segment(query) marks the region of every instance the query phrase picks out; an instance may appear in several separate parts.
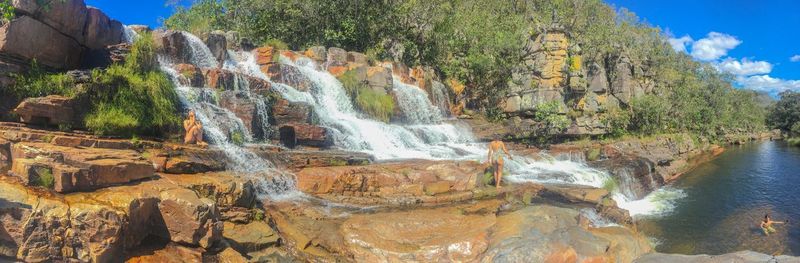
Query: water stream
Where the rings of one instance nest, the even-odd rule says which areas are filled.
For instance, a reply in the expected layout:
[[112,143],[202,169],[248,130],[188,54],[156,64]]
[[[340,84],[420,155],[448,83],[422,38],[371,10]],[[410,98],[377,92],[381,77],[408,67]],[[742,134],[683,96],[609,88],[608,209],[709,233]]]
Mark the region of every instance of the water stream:
[[[300,58],[294,61],[284,57],[280,57],[282,78],[290,85],[274,82],[262,72],[253,53],[228,51],[228,60],[221,63],[224,69],[270,82],[283,98],[292,102],[301,102],[310,105],[320,126],[325,127],[332,137],[335,147],[340,149],[367,153],[380,160],[419,159],[446,160],[469,160],[484,161],[487,149],[486,144],[475,140],[467,125],[454,121],[447,121],[446,92],[443,87],[432,87],[433,99],[424,91],[418,87],[400,82],[396,76],[389,92],[393,92],[404,120],[390,123],[374,120],[356,110],[344,88],[337,78],[308,58]],[[231,161],[233,170],[244,174],[262,173],[285,174],[277,171],[269,162],[258,157],[247,148],[232,143],[231,134],[242,133],[248,143],[258,143],[237,116],[219,105],[219,95],[207,87],[189,87],[181,84],[180,77],[166,58],[162,58],[162,67],[178,86],[177,91],[185,108],[195,110],[200,120],[204,123],[207,136],[212,145],[224,151]],[[545,156],[542,161],[518,156],[506,161],[508,182],[566,183],[601,187],[610,177],[609,173],[588,167],[583,160],[553,158]],[[633,201],[632,194],[622,191],[613,195],[621,207],[630,209],[636,214],[646,214],[666,210],[657,206],[664,201],[653,197]],[[189,42],[192,64],[202,68],[213,68],[219,65],[205,44],[196,37],[183,32]],[[261,96],[249,93],[245,77],[237,77],[237,83],[232,91],[255,104],[264,130],[269,129],[267,106]],[[294,192],[292,176],[279,176],[280,180],[264,181],[261,186],[267,189],[268,196],[274,197],[284,192]]]
[[[720,254],[743,250],[751,250],[767,254],[800,255],[800,197],[800,175],[800,148],[788,146],[785,142],[764,142],[749,144],[730,148],[719,157],[698,167],[680,178],[672,187],[685,193],[685,198],[675,199],[673,212],[658,216],[644,217],[638,221],[639,229],[657,240],[656,251],[668,253],[701,254]],[[766,236],[759,227],[759,223],[766,213],[770,213],[773,219],[779,221],[789,220],[789,225],[775,225],[776,233]]]

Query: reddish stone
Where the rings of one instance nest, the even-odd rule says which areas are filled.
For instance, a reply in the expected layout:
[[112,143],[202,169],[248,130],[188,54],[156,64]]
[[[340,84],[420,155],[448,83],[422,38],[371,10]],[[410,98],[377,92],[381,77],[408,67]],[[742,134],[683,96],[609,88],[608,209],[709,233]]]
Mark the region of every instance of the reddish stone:
[[18,115],[20,116],[20,121],[24,123],[51,125],[68,124],[70,125],[74,123],[74,118],[75,112],[73,106],[73,102],[71,99],[57,95],[52,95],[44,97],[29,98],[20,103],[14,111]]
[[274,47],[270,46],[265,46],[256,49],[256,60],[258,65],[265,65],[272,64],[274,59],[275,53]]
[[332,138],[329,137],[326,129],[322,127],[308,124],[298,123],[293,123],[280,126],[279,130],[281,142],[288,147],[292,148],[297,145],[301,145],[317,147],[328,147],[332,145]]

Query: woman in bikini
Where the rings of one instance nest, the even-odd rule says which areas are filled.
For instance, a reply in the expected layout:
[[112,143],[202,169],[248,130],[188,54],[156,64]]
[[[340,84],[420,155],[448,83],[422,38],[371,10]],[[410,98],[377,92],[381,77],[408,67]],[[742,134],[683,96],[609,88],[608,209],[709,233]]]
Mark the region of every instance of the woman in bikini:
[[499,189],[501,184],[504,162],[504,155],[513,160],[512,156],[508,151],[505,145],[501,140],[495,140],[489,143],[488,159],[488,163],[492,165],[493,169],[494,176],[496,188]]

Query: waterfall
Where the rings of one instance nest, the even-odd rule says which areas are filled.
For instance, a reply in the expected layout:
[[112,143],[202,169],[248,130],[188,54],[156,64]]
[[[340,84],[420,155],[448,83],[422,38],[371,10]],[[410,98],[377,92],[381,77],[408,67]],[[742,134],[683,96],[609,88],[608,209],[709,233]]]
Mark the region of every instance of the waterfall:
[[427,94],[418,87],[406,84],[400,81],[398,77],[393,77],[393,89],[397,98],[399,108],[400,108],[404,116],[406,122],[413,124],[432,124],[440,122],[442,118],[442,115],[438,108],[432,105],[431,104]]
[[[356,110],[349,96],[337,78],[321,68],[310,59],[301,57],[294,61],[282,56],[280,62],[282,83],[274,82],[262,72],[254,54],[250,52],[237,53],[229,51],[228,61],[222,63],[225,69],[270,82],[272,88],[288,101],[309,104],[318,120],[315,124],[326,128],[333,140],[335,147],[345,150],[369,153],[379,160],[407,159],[470,160],[485,161],[487,149],[486,143],[477,142],[472,135],[469,127],[462,123],[448,123],[442,121],[450,110],[447,104],[447,92],[444,87],[432,87],[431,96],[418,87],[402,83],[393,78],[392,90],[397,100],[399,109],[405,117],[404,123],[387,123],[371,119]],[[590,168],[581,156],[567,156],[561,159],[543,155],[545,160],[535,160],[519,156],[506,159],[507,174],[506,181],[513,182],[565,183],[601,187],[612,178],[609,173]],[[630,194],[622,190],[612,194],[622,208],[631,208],[631,214],[647,213],[665,210],[655,205],[667,195],[676,196],[670,192],[650,199],[631,201]],[[197,57],[192,60],[205,67],[214,67],[216,63],[207,60],[213,58],[207,48],[197,38]],[[247,154],[246,148],[232,147],[229,154],[236,155],[244,150],[245,160],[258,163],[257,157]],[[214,144],[224,148],[229,144],[227,138],[220,138]],[[259,114],[267,115],[267,105],[257,104]],[[210,102],[189,102],[189,108],[202,108],[194,105],[204,103],[214,105]],[[270,182],[269,185],[291,185],[293,181],[280,183]],[[260,95],[247,93],[251,99],[258,99]],[[192,96],[186,92],[180,96]],[[215,110],[220,107],[206,106]],[[254,168],[244,167],[250,171]]]
[[191,64],[199,68],[215,68],[218,66],[218,62],[208,47],[204,42],[194,35],[186,32],[180,32],[185,38],[189,44],[191,55],[190,60]]
[[434,105],[439,109],[442,115],[446,117],[450,115],[450,102],[449,104],[450,99],[449,94],[445,87],[442,83],[438,82],[432,82],[431,88],[431,92]]
[[133,43],[139,36],[137,32],[132,29],[129,25],[125,25],[124,27],[123,25],[123,38],[126,43]]
[[[233,134],[240,133],[247,142],[252,141],[252,136],[241,119],[232,112],[220,106],[218,92],[206,87],[190,87],[181,84],[181,76],[169,62],[169,58],[159,56],[160,69],[168,75],[175,86],[178,96],[183,108],[194,111],[197,119],[203,124],[204,137],[210,143],[210,147],[221,150],[227,158],[228,169],[237,174],[252,179],[257,185],[257,191],[261,197],[273,199],[273,200],[298,197],[302,195],[296,190],[294,176],[279,170],[271,163],[245,147],[235,144],[232,140]],[[191,60],[193,64],[201,68],[216,67],[217,63],[207,46],[195,36],[182,31],[182,33],[190,43],[189,47],[192,55]],[[244,77],[236,77],[233,92],[239,92],[245,95],[247,99],[255,99],[263,104],[256,102],[258,114],[264,114],[260,117],[268,118],[265,105],[262,98],[250,98],[249,85]]]

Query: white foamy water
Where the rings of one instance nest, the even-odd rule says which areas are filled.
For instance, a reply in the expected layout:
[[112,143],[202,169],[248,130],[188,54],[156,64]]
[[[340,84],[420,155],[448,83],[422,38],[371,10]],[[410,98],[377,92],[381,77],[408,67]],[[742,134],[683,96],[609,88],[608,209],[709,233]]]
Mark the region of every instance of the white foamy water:
[[[204,87],[190,87],[181,84],[180,75],[173,67],[168,58],[159,57],[160,69],[167,74],[176,87],[176,92],[184,109],[193,110],[197,118],[203,125],[204,138],[208,140],[210,146],[221,150],[227,158],[227,169],[253,180],[256,184],[256,188],[260,196],[274,200],[279,200],[303,196],[300,192],[296,190],[294,176],[288,173],[276,169],[272,163],[246,148],[233,143],[231,136],[236,133],[241,134],[246,142],[252,141],[252,136],[241,119],[232,112],[219,106],[219,100],[217,91]],[[207,46],[195,36],[184,32],[183,34],[189,42],[192,55],[191,59],[193,64],[201,68],[216,67],[217,63]],[[241,77],[235,77],[234,92],[241,92],[247,99],[264,101],[259,97],[251,97],[248,88],[249,84]],[[264,114],[262,118],[267,118],[266,111],[266,105],[260,105],[256,103],[258,114]]]
[[[434,106],[427,94],[418,87],[394,81],[392,90],[398,98],[398,107],[406,117],[403,123],[386,123],[371,119],[356,110],[344,88],[337,78],[319,67],[311,59],[303,58],[293,61],[281,56],[282,77],[290,83],[307,83],[307,91],[289,85],[273,82],[260,70],[253,53],[229,53],[230,60],[223,63],[226,69],[270,81],[273,87],[286,101],[306,103],[311,106],[320,126],[327,128],[337,148],[368,153],[380,160],[405,159],[466,160],[485,161],[487,148],[485,143],[476,142],[467,125],[443,122],[445,105]],[[513,160],[506,158],[507,176],[503,178],[510,182],[565,183],[600,187],[611,178],[611,174],[588,167],[583,160],[562,160],[545,156],[544,161],[515,156]],[[622,208],[629,209],[633,215],[662,213],[671,209],[669,199],[663,192],[655,192],[643,200],[628,201],[629,193],[618,193],[613,196]],[[434,93],[444,93],[440,86]],[[437,94],[439,100],[444,94]]]
[[139,36],[139,34],[135,31],[128,25],[124,25],[123,28],[123,37],[126,43],[133,43]]
[[644,216],[659,216],[664,215],[672,211],[675,207],[675,202],[680,199],[686,197],[686,194],[681,190],[668,187],[663,187],[652,192],[643,198],[638,200],[629,200],[623,193],[617,193],[614,195],[614,199],[617,203],[618,207],[628,210],[631,216],[635,217]]

